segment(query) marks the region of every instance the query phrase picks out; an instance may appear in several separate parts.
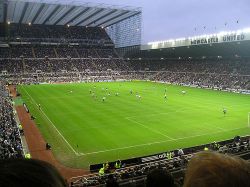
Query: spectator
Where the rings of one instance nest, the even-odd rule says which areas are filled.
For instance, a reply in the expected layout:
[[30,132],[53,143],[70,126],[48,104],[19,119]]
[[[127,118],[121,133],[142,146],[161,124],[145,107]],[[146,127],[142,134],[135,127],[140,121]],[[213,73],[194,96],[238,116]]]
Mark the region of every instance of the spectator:
[[223,187],[250,187],[250,166],[248,162],[236,157],[233,157],[226,155],[218,153],[206,151],[207,152],[201,152],[195,155],[189,162],[185,177],[184,183],[184,187]]
[[152,170],[147,176],[146,183],[146,187],[174,187],[174,180],[171,174],[166,170],[159,168]]
[[66,187],[66,183],[65,181],[56,169],[55,167],[48,163],[43,161],[31,159],[16,159],[14,160],[0,160],[0,186],[11,187],[25,187],[29,186],[42,187]]

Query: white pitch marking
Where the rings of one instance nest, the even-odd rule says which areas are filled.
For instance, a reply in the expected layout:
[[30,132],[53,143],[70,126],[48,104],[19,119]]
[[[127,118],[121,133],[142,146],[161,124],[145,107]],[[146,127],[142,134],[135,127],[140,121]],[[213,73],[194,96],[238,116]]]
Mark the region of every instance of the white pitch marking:
[[149,130],[156,133],[168,138],[173,140],[175,139],[162,133],[158,131],[148,127],[149,126],[143,125],[143,124],[132,119],[126,118],[124,119],[126,119],[141,126],[148,129]]
[[[42,113],[47,119],[51,124],[57,132],[62,138],[70,148],[75,154],[75,155],[79,156],[79,152],[78,154],[74,149],[64,137],[59,131],[53,123],[48,117],[42,110],[41,108],[40,110]],[[38,105],[31,95],[27,92],[25,88],[23,87],[24,90],[35,104],[38,106]]]
[[[97,151],[85,153],[77,153],[73,148],[62,135],[57,129],[54,125],[45,114],[43,111],[42,111],[44,114],[54,127],[64,140],[76,155],[79,156],[89,155],[101,153],[113,151],[127,149],[131,148],[140,147],[157,144],[163,143],[176,141],[186,139],[198,137],[208,135],[218,134],[224,132],[228,132],[232,131],[247,128],[245,127],[237,128],[226,130],[221,129],[223,128],[218,127],[216,128],[220,130],[219,131],[214,133],[207,133],[191,136],[184,137],[180,138],[171,138],[169,137],[170,140],[160,141],[158,141],[150,143],[141,144],[129,146],[121,147],[120,148],[108,149]],[[25,92],[30,96],[30,97],[34,102],[34,100],[26,90],[24,87]],[[156,114],[150,114],[153,115],[157,115],[166,114],[168,113],[160,113]],[[129,117],[125,118],[128,120],[130,120]],[[134,121],[134,122],[139,123],[139,122]],[[143,125],[143,126],[145,125],[141,124],[139,125]],[[169,113],[173,112],[171,111],[172,112],[167,112]],[[166,136],[165,134],[164,136]]]
[[158,141],[150,143],[141,144],[130,146],[123,147],[111,149],[109,149],[98,151],[86,153],[79,153],[79,156],[88,155],[96,154],[101,153],[113,151],[127,149],[131,148],[140,147],[151,145],[163,143],[176,141],[186,139],[198,137],[207,135],[211,135],[218,134],[224,132],[228,132],[241,129],[247,128],[249,127],[240,127],[242,128],[237,128],[221,131],[213,133],[207,133],[191,136],[190,136],[179,138],[168,140],[162,141]]

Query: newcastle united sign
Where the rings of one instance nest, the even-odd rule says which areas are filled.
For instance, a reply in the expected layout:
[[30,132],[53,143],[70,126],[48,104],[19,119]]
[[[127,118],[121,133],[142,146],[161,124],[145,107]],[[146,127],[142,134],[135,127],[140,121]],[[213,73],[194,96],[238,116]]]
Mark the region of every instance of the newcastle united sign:
[[250,40],[250,28],[246,29],[236,31],[226,32],[222,32],[215,34],[197,36],[185,38],[172,39],[163,41],[150,42],[146,45],[142,45],[141,48],[143,50],[155,49],[166,48],[172,48],[186,46],[201,45],[218,43],[235,42]]
[[190,40],[191,44],[192,45],[207,44],[216,43],[227,42],[240,41],[245,39],[245,35],[243,34],[230,34],[232,35],[227,35],[220,37],[216,36],[212,37],[208,37],[200,38],[192,40],[192,39]]

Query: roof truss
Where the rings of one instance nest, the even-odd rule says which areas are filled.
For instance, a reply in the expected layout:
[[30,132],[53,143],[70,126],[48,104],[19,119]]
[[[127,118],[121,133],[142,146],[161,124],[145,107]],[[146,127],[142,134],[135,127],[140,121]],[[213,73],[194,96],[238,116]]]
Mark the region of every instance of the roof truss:
[[45,1],[39,2],[34,2],[31,0],[0,0],[0,22],[6,22],[27,24],[31,23],[32,24],[59,25],[66,25],[68,24],[72,26],[101,26],[106,27],[113,24],[128,18],[141,12],[141,10],[137,9],[119,8],[115,7],[93,6],[88,3],[80,5],[68,4],[55,4],[45,3]]

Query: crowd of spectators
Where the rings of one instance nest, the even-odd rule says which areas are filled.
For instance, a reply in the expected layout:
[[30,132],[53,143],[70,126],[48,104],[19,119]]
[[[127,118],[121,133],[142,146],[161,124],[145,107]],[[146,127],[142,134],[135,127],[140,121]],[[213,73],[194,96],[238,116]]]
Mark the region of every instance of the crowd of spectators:
[[[250,59],[239,59],[235,60],[231,59],[216,59],[212,60],[196,59],[187,60],[183,59],[167,60],[141,60],[137,59],[135,60],[127,60],[131,68],[132,66],[134,70],[138,72],[147,72],[149,80],[162,81],[168,82],[176,84],[194,85],[204,87],[223,89],[229,88],[234,89],[243,89],[250,90]],[[153,76],[150,72],[155,72]]]
[[220,90],[229,88],[237,90],[241,89],[250,90],[250,75],[246,76],[237,75],[223,74],[200,73],[177,72],[160,72],[153,77],[153,80],[159,81],[163,81],[172,83],[176,84],[191,85],[199,86],[200,87],[215,88]]
[[250,90],[250,72],[249,59],[239,59],[235,60],[229,59],[220,59],[208,60],[204,59],[196,60],[185,60],[181,59],[171,60],[129,60],[125,61],[118,57],[113,48],[92,48],[70,47],[24,47],[21,49],[17,47],[5,48],[1,48],[0,61],[0,72],[6,72],[10,74],[37,73],[37,71],[46,73],[53,72],[58,72],[65,71],[69,72],[73,71],[80,72],[86,71],[97,72],[104,72],[108,70],[119,71],[126,71],[127,73],[126,77],[128,77],[130,73],[128,72],[135,72],[140,75],[133,74],[132,78],[141,79],[145,79],[157,81],[164,81],[176,84],[194,85],[213,88],[224,89],[228,88],[235,89],[241,89]]
[[5,86],[1,80],[0,83],[0,159],[19,158],[23,156],[22,146],[19,129],[15,119],[13,110],[12,106],[12,102],[6,89]]
[[[206,87],[220,89],[225,89],[229,88],[238,90],[239,89],[250,90],[250,71],[247,65],[250,61],[242,61],[237,63],[237,65],[223,61],[216,64],[212,63],[206,67],[206,65],[194,66],[190,70],[190,61],[186,67],[185,62],[178,62],[176,68],[172,62],[171,65],[165,66],[169,69],[163,68],[157,70],[153,68],[153,72],[150,68],[138,68],[138,64],[125,61],[119,58],[50,58],[52,55],[47,58],[19,59],[0,59],[0,72],[4,72],[8,74],[43,73],[73,72],[106,72],[108,71],[125,72],[123,79],[139,79],[157,81],[163,81],[176,84],[194,85],[202,87]],[[197,62],[193,61],[195,65]],[[221,70],[220,67],[224,67]],[[221,65],[225,64],[225,66]]]
[[198,73],[207,73],[222,74],[245,75],[249,75],[250,73],[250,68],[249,64],[250,62],[249,58],[238,58],[221,59],[215,58],[213,59],[173,59],[165,60],[143,59],[135,59],[127,60],[134,70],[139,71],[149,70],[150,71],[159,71],[182,72],[186,72],[191,73],[189,72]]
[[39,71],[46,73],[55,72],[53,73],[65,71],[68,72],[75,71],[79,72],[88,71],[98,71],[100,72],[109,70],[122,71],[122,68],[125,68],[122,59],[103,59],[99,58],[77,59],[71,59],[73,58],[65,59],[48,59],[44,58],[46,59],[32,59],[26,60],[28,59],[22,60],[18,59],[12,60],[0,60],[0,72],[2,71],[6,71],[10,74],[14,74],[19,73],[19,74],[28,73],[35,73]]
[[[111,40],[105,30],[101,28],[66,26],[32,25],[17,24],[0,24],[0,36],[3,41],[8,41],[16,42],[16,46],[9,43],[9,47],[0,47],[0,73],[5,76],[7,74],[12,74],[19,79],[17,82],[20,82],[20,78],[25,79],[29,73],[30,75],[29,79],[35,79],[35,82],[43,81],[81,81],[82,77],[91,76],[89,72],[103,72],[99,76],[104,76],[111,71],[116,72],[112,74],[112,79],[138,79],[169,82],[169,83],[212,88],[217,89],[223,89],[250,90],[250,58],[203,58],[199,59],[185,58],[168,59],[136,58],[124,60],[118,55]],[[63,74],[60,80],[59,75]],[[36,80],[37,76],[41,80]],[[95,79],[93,76],[89,79]],[[74,76],[71,72],[75,72]]]
[[8,25],[4,24],[0,24],[0,30],[3,32],[0,32],[0,37],[7,38],[10,40],[20,42],[20,41],[25,42],[35,41],[38,42],[73,42],[86,41],[87,44],[91,41],[92,44],[106,44],[104,43],[112,44],[111,40],[106,33],[105,30],[100,27],[91,27],[69,26],[63,26],[57,25],[59,26],[49,25],[34,25],[18,24],[12,23]]
[[53,47],[45,46],[14,46],[10,47],[0,48],[0,59],[11,59],[22,58],[26,59],[43,58],[118,58],[118,56],[113,48],[101,48],[95,47],[89,48],[83,47],[63,46],[59,47],[51,46]]

